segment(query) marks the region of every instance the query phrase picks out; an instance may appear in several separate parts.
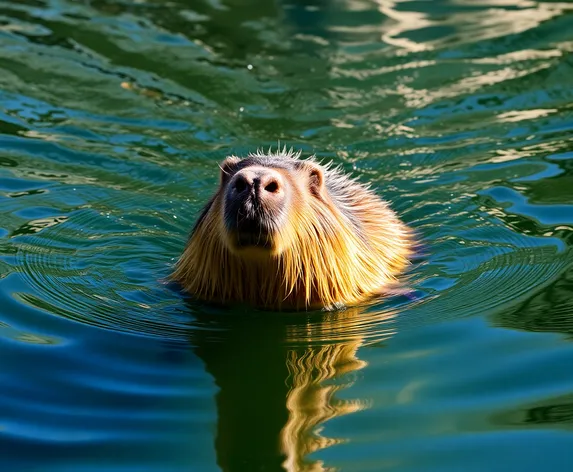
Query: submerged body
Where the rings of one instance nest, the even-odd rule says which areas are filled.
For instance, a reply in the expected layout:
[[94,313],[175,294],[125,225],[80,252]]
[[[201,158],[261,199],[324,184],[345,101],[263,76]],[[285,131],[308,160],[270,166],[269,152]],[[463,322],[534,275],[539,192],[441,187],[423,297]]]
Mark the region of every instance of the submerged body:
[[330,308],[355,304],[384,292],[407,266],[411,248],[411,233],[382,199],[365,186],[334,169],[319,164],[311,159],[299,159],[300,154],[280,151],[268,154],[256,153],[245,158],[229,157],[222,164],[219,188],[204,209],[178,262],[173,276],[189,294],[208,301],[245,303],[264,308],[289,309]]

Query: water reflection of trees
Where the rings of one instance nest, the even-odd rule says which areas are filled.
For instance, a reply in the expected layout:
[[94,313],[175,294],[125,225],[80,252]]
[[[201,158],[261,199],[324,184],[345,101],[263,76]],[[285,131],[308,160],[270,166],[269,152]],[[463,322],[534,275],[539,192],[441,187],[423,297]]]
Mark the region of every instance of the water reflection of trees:
[[[530,200],[534,203],[547,204],[572,204],[573,200],[573,187],[571,184],[573,176],[573,159],[552,159],[550,155],[546,160],[551,164],[559,168],[560,174],[549,178],[533,180],[522,183]],[[561,153],[571,150],[572,146],[570,142],[568,146],[560,146]],[[570,222],[573,226],[573,221]]]
[[516,426],[536,428],[543,427],[558,427],[570,429],[573,427],[573,395],[567,394],[537,401],[514,408],[497,415],[494,415],[492,419],[494,423],[514,427]]
[[[558,203],[570,205],[572,200],[567,200],[567,193],[570,193],[572,170],[570,161],[557,161],[562,172],[558,175],[547,179],[519,182],[511,186],[519,187],[517,191],[527,199],[518,209],[505,208],[504,204],[495,202],[488,204],[486,210],[518,233],[537,238],[547,238],[546,264],[563,264],[573,244],[573,221],[567,222],[567,215],[562,215],[564,221],[557,221],[553,224],[542,224],[535,216],[543,213],[543,205],[554,205]],[[555,332],[573,334],[573,299],[571,295],[573,288],[573,268],[564,271],[555,281],[529,297],[515,308],[504,311],[494,316],[495,323],[520,330]],[[559,246],[559,255],[556,247],[551,248],[560,241],[564,243]]]
[[567,396],[552,399],[551,403],[547,402],[538,404],[525,410],[523,421],[528,424],[562,424],[569,423],[573,424],[573,398],[572,394]]
[[[367,408],[369,402],[365,399],[342,400],[337,393],[352,386],[357,372],[367,364],[358,358],[357,351],[364,341],[357,328],[361,318],[377,319],[356,310],[348,310],[342,313],[321,316],[313,323],[287,321],[284,317],[276,318],[274,313],[260,319],[246,318],[239,316],[232,320],[226,320],[212,336],[205,336],[198,332],[193,337],[194,351],[204,362],[219,389],[216,399],[218,417],[215,444],[218,464],[224,471],[245,470],[283,470],[297,472],[331,470],[319,460],[309,457],[312,453],[346,441],[346,438],[332,438],[324,433],[324,426],[329,420]],[[381,332],[377,339],[389,336],[392,332]],[[384,314],[379,316],[381,324],[390,315]],[[219,322],[210,320],[211,327]]]
[[[560,185],[568,185],[564,182],[559,182],[555,179],[549,179],[549,183],[546,179],[543,185],[549,188],[553,187],[554,192],[547,192],[545,188],[541,193],[519,184],[519,190],[512,186],[504,186],[511,189],[507,196],[508,199],[514,198],[520,202],[515,209],[511,207],[514,202],[510,201],[495,201],[490,194],[485,199],[480,197],[482,201],[480,209],[495,218],[502,221],[509,228],[519,234],[537,238],[547,238],[547,246],[554,245],[558,239],[569,247],[573,246],[573,222],[568,214],[572,214],[573,206],[569,203],[561,203],[561,208],[554,203],[544,204],[542,199],[551,195],[560,198],[558,194]],[[560,209],[566,209],[566,212],[559,212]],[[536,198],[536,202],[531,201]],[[549,240],[555,238],[553,242]]]
[[515,0],[511,2],[495,0],[464,0],[421,2],[405,0],[372,0],[389,20],[384,26],[383,35],[384,42],[408,51],[416,51],[429,50],[453,44],[468,43],[505,36],[509,34],[518,34],[535,28],[540,24],[557,16],[571,8],[566,3],[538,2],[523,0]]
[[175,0],[171,1],[169,7],[165,7],[162,0],[143,2],[120,2],[116,0],[93,0],[91,6],[108,15],[130,14],[145,18],[152,24],[206,45],[210,51],[222,54],[228,59],[243,59],[250,54],[279,53],[286,50],[295,33],[302,32],[308,28],[319,29],[325,34],[325,29],[320,27],[325,10],[330,2],[326,0],[308,0],[283,2],[279,1],[237,0],[197,1]]
[[494,322],[505,327],[536,332],[551,332],[567,334],[573,336],[573,296],[573,268],[563,273],[557,280],[546,287],[540,292],[530,297],[514,309],[504,311],[494,317]]

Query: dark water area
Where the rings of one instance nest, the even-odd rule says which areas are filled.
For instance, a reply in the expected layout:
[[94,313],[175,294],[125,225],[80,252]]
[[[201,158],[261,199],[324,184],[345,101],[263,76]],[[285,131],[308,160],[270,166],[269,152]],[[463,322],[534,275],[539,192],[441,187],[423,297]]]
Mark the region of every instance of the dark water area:
[[[573,471],[573,3],[530,0],[280,0],[171,0],[17,0],[0,2],[0,467],[3,471],[80,471],[500,471]],[[342,166],[380,193],[423,240],[425,253],[410,270],[414,297],[396,297],[334,313],[282,314],[190,304],[163,283],[182,248],[192,225],[218,181],[217,163],[230,153],[243,154],[280,143]]]

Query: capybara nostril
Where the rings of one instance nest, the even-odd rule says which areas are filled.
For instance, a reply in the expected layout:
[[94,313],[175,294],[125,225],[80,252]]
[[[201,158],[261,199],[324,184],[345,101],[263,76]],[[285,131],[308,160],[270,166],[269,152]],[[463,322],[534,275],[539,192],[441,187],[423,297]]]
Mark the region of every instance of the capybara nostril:
[[280,188],[279,183],[275,180],[273,179],[265,185],[264,189],[265,191],[270,193],[274,193],[278,192]]
[[241,193],[251,186],[251,185],[247,180],[245,176],[241,175],[237,175],[236,177],[233,185],[236,192],[240,194]]
[[272,194],[278,194],[282,190],[283,186],[283,181],[281,175],[276,170],[272,169],[265,169],[265,171],[260,173],[260,187],[265,193]]

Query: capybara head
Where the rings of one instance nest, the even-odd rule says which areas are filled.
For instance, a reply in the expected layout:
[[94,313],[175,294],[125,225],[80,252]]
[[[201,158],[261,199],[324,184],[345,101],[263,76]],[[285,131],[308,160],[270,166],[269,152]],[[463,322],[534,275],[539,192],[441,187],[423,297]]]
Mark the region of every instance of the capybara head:
[[220,191],[222,195],[222,226],[228,248],[236,254],[257,254],[278,255],[293,244],[297,236],[293,221],[299,220],[311,198],[326,203],[322,198],[323,186],[323,173],[320,167],[313,162],[290,159],[277,160],[275,156],[252,156],[244,159],[229,156],[221,165]]
[[300,154],[285,150],[274,153],[257,152],[244,158],[228,157],[222,162],[218,189],[201,213],[173,276],[187,292],[199,298],[219,302],[244,302],[266,308],[291,308],[332,307],[356,303],[383,292],[407,265],[411,243],[410,232],[383,200],[367,187],[336,169],[321,165],[313,159],[300,159]]

